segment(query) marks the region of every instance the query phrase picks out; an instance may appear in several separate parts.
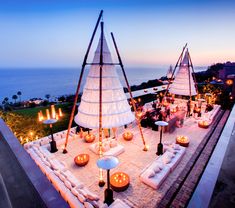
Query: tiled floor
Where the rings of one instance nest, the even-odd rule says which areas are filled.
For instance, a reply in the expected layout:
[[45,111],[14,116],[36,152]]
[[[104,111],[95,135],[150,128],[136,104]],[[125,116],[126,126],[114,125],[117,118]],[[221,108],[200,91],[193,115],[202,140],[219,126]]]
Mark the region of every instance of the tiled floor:
[[[186,118],[183,128],[178,128],[172,133],[163,133],[163,141],[168,141],[175,142],[175,138],[179,135],[184,135],[189,137],[190,143],[182,160],[173,172],[168,177],[158,190],[154,190],[140,181],[139,176],[142,170],[156,158],[157,145],[159,141],[159,132],[153,131],[150,129],[143,128],[144,135],[146,142],[150,147],[149,151],[145,152],[143,150],[143,144],[137,127],[135,126],[130,129],[134,134],[134,139],[131,141],[126,141],[122,139],[122,135],[123,129],[118,129],[118,136],[119,143],[125,147],[125,152],[118,156],[120,162],[119,166],[111,171],[111,174],[119,170],[127,173],[130,177],[130,187],[124,192],[118,193],[114,192],[114,197],[127,200],[135,207],[155,207],[157,203],[170,187],[179,174],[183,169],[195,151],[197,147],[209,129],[202,129],[197,126],[197,124],[193,118]],[[96,155],[88,149],[90,144],[84,142],[83,139],[77,139],[68,143],[68,154],[62,154],[62,146],[56,154],[56,159],[66,162],[69,169],[73,172],[76,177],[84,182],[84,184],[103,199],[103,193],[105,188],[99,188],[98,183],[99,171],[96,164],[99,155]],[[88,153],[90,156],[90,160],[86,167],[77,167],[74,163],[74,157],[81,153]],[[106,180],[106,173],[105,178]]]

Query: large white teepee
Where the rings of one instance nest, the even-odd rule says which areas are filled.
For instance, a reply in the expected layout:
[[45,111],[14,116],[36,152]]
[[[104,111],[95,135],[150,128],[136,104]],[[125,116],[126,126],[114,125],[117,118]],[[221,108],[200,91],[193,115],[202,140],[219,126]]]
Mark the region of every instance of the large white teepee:
[[[180,64],[179,69],[175,76],[175,78],[172,84],[170,85],[169,92],[174,94],[181,95],[190,96],[190,89],[191,91],[191,96],[197,95],[195,84],[192,74],[189,59],[189,55],[188,48],[185,53],[184,57]],[[189,78],[190,80],[190,85],[189,82]]]
[[[103,65],[102,72],[102,128],[109,128],[121,126],[131,123],[135,118],[127,101],[126,95],[125,95],[117,73],[114,65]],[[100,65],[91,65],[84,87],[80,105],[79,105],[77,114],[75,117],[75,122],[80,126],[93,129],[99,127],[99,91]],[[103,35],[103,63],[113,63],[111,55],[105,38]],[[99,63],[100,59],[101,37],[94,55],[93,63]]]

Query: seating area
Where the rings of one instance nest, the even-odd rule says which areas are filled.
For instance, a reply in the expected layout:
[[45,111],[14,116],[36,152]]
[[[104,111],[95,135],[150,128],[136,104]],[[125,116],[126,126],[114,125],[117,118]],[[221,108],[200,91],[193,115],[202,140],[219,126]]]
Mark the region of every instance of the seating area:
[[[37,165],[39,166],[42,171],[48,178],[51,182],[55,188],[68,203],[72,208],[83,207],[99,207],[98,203],[99,197],[95,194],[88,190],[84,185],[82,179],[77,179],[67,168],[65,163],[57,160],[54,155],[49,152],[47,145],[43,145],[39,146],[41,144],[41,140],[40,143],[34,144],[26,145],[27,151],[34,160]],[[57,142],[61,142],[64,140],[62,136]],[[66,134],[63,131],[61,134],[62,135]],[[43,137],[43,142],[45,139]]]
[[[127,207],[138,207],[148,203],[150,207],[155,207],[156,202],[160,200],[161,194],[168,190],[170,186],[179,175],[180,171],[184,168],[186,163],[190,158],[198,145],[207,132],[206,130],[197,127],[197,120],[193,117],[188,118],[184,118],[185,122],[183,128],[175,128],[173,132],[168,131],[164,131],[163,139],[164,147],[164,154],[156,157],[156,153],[159,135],[159,131],[154,131],[150,128],[143,128],[143,131],[147,145],[151,148],[146,152],[143,152],[143,145],[136,122],[133,122],[125,127],[117,128],[115,140],[112,136],[108,138],[103,138],[103,154],[117,156],[120,162],[118,167],[111,171],[111,174],[124,171],[130,178],[130,185],[123,193],[114,192],[115,204],[110,205],[113,207]],[[98,146],[98,130],[90,130],[90,134],[95,135],[95,140],[91,143],[87,143],[84,138],[86,134],[81,135],[76,133],[76,129],[72,127],[67,148],[68,154],[61,154],[64,144],[67,130],[53,134],[57,144],[58,152],[51,154],[49,142],[51,141],[50,135],[33,142],[25,144],[25,148],[51,182],[55,188],[68,203],[72,207],[103,207],[104,190],[107,187],[99,188],[98,183],[98,169],[95,164],[100,155],[97,154]],[[83,167],[79,167],[75,164],[74,159],[78,154],[88,154],[90,159],[87,165]],[[185,148],[175,144],[178,135],[188,136],[190,139],[190,144],[185,152]],[[132,140],[126,141],[123,137],[123,132],[131,132],[134,136]],[[217,114],[216,107],[209,115]],[[191,134],[192,128],[196,130],[195,134]],[[156,199],[150,202],[151,197]],[[188,155],[183,157],[186,153]]]
[[146,167],[140,175],[140,180],[147,185],[153,188],[154,189],[158,189],[163,182],[169,174],[171,172],[175,169],[177,165],[180,161],[185,153],[186,149],[186,148],[181,146],[177,144],[169,144],[165,143],[164,147],[164,151],[163,155],[160,156],[155,159],[151,164]]

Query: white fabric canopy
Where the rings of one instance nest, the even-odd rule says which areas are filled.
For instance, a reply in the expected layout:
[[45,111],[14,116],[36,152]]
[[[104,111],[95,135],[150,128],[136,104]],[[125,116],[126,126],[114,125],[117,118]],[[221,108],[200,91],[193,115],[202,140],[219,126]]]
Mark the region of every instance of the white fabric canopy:
[[[104,65],[102,71],[102,128],[109,128],[121,126],[131,123],[135,118],[133,113],[132,113],[122,86],[119,79],[114,65]],[[100,65],[91,65],[86,82],[84,86],[83,93],[80,104],[78,108],[78,113],[75,117],[75,122],[79,125],[83,127],[90,128],[99,128],[99,81]],[[103,63],[113,63],[111,55],[105,37],[103,39]],[[100,55],[101,39],[100,39],[94,56],[93,63],[99,63]]]
[[[191,94],[192,96],[197,95],[196,89],[195,86],[195,82],[194,82],[191,70],[191,67],[189,67],[189,55],[188,48],[185,53],[184,57],[181,63],[180,64],[179,69],[172,84],[170,85],[169,92],[174,94],[181,95],[190,96],[190,87],[191,89]],[[191,85],[189,85],[189,79],[190,77],[190,81]]]

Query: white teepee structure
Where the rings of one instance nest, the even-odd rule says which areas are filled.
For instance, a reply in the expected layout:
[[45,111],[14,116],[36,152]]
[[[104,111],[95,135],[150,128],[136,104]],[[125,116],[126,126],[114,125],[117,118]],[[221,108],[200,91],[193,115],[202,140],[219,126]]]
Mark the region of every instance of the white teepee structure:
[[[109,128],[121,126],[131,123],[135,118],[127,101],[126,96],[124,92],[114,65],[109,63],[113,63],[111,55],[105,38],[103,35],[103,62],[108,64],[104,64],[102,68],[102,128]],[[100,64],[91,65],[84,87],[83,92],[81,99],[81,102],[78,108],[78,112],[74,119],[77,124],[83,127],[90,128],[99,128],[99,96]],[[94,55],[93,63],[99,63],[100,59],[101,45],[101,37]]]
[[167,73],[167,78],[170,79],[171,79],[173,73],[173,69],[171,64],[170,66]]
[[195,86],[195,83],[192,75],[190,59],[188,49],[187,49],[185,53],[184,57],[180,64],[179,69],[175,76],[175,78],[172,84],[170,85],[169,92],[177,95],[192,96],[198,95],[197,94]]

